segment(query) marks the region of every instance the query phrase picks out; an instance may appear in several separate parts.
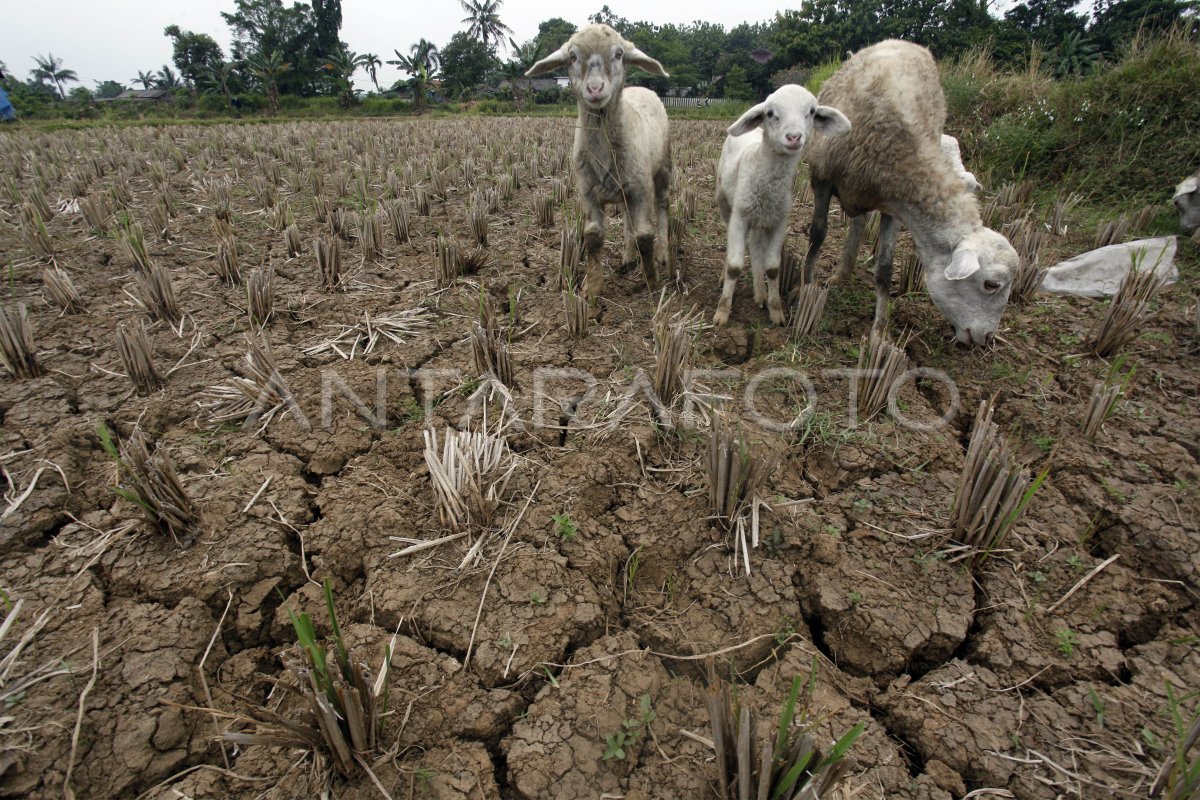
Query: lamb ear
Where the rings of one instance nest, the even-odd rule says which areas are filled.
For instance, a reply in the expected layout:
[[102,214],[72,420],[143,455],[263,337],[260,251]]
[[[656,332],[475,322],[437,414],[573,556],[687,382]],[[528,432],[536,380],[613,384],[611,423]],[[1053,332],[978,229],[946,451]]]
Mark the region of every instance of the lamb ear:
[[630,42],[626,41],[624,45],[625,49],[624,60],[626,64],[640,68],[651,74],[663,77],[669,77],[668,72],[664,68],[661,63],[647,55]]
[[827,136],[836,136],[848,133],[851,129],[851,124],[847,117],[836,108],[829,106],[817,106],[814,117],[814,126],[815,130]]
[[762,124],[766,109],[766,103],[760,103],[747,110],[740,118],[727,129],[728,136],[739,136],[757,128]]
[[950,264],[945,268],[944,275],[949,280],[962,280],[977,272],[981,267],[977,252],[961,246],[954,251]]
[[1182,196],[1196,192],[1199,187],[1200,189],[1200,183],[1195,176],[1186,179],[1178,185],[1175,197]]
[[570,58],[569,41],[557,51],[543,59],[537,62],[525,72],[525,77],[535,77],[558,69],[565,65],[569,62]]

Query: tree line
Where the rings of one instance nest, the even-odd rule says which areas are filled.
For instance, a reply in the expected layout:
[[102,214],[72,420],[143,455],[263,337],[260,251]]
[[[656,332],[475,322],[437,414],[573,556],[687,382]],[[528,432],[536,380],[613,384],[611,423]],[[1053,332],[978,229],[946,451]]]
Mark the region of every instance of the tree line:
[[[1019,66],[1039,57],[1061,80],[1084,75],[1117,58],[1123,46],[1139,33],[1151,35],[1181,25],[1196,30],[1200,0],[1094,0],[1089,12],[1076,11],[1077,0],[1026,0],[997,17],[988,12],[992,0],[802,0],[799,7],[778,12],[771,21],[741,24],[729,29],[707,21],[659,24],[622,18],[605,5],[588,20],[609,24],[664,64],[671,77],[631,76],[630,81],[662,93],[753,100],[788,82],[804,82],[813,71],[873,42],[892,37],[923,43],[940,58],[954,58],[974,48],[985,48],[1000,66]],[[79,85],[67,92],[65,85],[79,80],[53,53],[38,57],[24,84],[8,79],[7,88],[46,99],[114,97],[129,85],[220,96],[226,106],[237,106],[239,96],[251,93],[264,97],[269,110],[278,110],[280,95],[333,96],[346,108],[359,100],[352,81],[360,71],[370,79],[377,94],[399,93],[421,106],[435,96],[458,98],[500,86],[520,99],[529,97],[530,85],[520,78],[528,67],[561,45],[577,28],[559,16],[542,21],[534,39],[518,43],[501,17],[502,0],[462,0],[463,28],[442,45],[421,38],[393,51],[394,58],[355,51],[341,39],[342,0],[313,0],[285,5],[283,0],[233,0],[234,10],[221,14],[234,36],[228,56],[211,36],[167,25],[163,33],[172,41],[172,64],[145,71],[126,81],[97,81],[95,91]],[[405,77],[384,89],[376,77],[384,63],[398,67]]]

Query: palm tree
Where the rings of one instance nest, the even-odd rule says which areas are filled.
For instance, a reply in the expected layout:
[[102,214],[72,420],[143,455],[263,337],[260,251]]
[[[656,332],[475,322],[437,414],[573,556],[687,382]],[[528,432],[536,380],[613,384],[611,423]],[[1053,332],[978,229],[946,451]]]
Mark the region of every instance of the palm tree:
[[271,113],[277,113],[279,109],[279,102],[278,79],[291,68],[290,62],[284,62],[282,54],[278,49],[267,55],[260,52],[246,60],[251,73],[260,81],[267,96]]
[[469,15],[461,21],[469,24],[468,35],[478,38],[490,49],[497,44],[502,44],[502,33],[512,33],[512,29],[500,21],[498,10],[504,0],[459,0],[463,9]]
[[407,56],[402,54],[397,50],[393,50],[398,58],[385,63],[398,66],[401,70],[412,76],[408,81],[397,81],[397,85],[408,85],[413,91],[415,105],[419,107],[424,105],[429,85],[429,70],[425,61],[415,56]]
[[522,45],[518,45],[515,40],[510,37],[509,42],[511,53],[510,59],[504,63],[501,69],[503,77],[509,81],[512,87],[514,97],[519,107],[524,106],[532,83],[529,79],[524,78],[525,73],[539,60],[540,46],[536,40],[529,41]]
[[208,66],[202,75],[208,89],[220,89],[225,98],[226,106],[232,107],[230,83],[235,76],[238,65],[233,62],[222,62],[216,66]]
[[31,75],[40,83],[51,81],[56,85],[60,98],[65,99],[65,93],[63,87],[63,82],[78,82],[78,78],[74,70],[61,69],[62,60],[54,57],[51,52],[45,57],[37,55],[33,59],[38,66],[31,71]]
[[376,89],[377,93],[381,92],[377,79],[377,70],[383,63],[376,53],[364,53],[359,57],[363,68],[368,72],[370,78]]
[[412,58],[422,61],[425,65],[427,72],[431,75],[436,74],[441,65],[439,48],[435,45],[422,37],[417,43],[411,46],[410,51]]
[[155,81],[155,74],[151,71],[141,71],[139,70],[136,78],[131,80],[131,83],[140,83],[145,91],[146,90],[150,89],[153,85]]
[[180,85],[178,77],[168,65],[164,64],[160,70],[156,73],[154,82],[155,88],[167,90],[171,90],[176,88]]
[[354,104],[355,100],[352,79],[358,68],[364,66],[363,57],[348,49],[342,49],[325,59],[321,67],[332,75],[338,90],[339,105],[343,108],[348,108]]

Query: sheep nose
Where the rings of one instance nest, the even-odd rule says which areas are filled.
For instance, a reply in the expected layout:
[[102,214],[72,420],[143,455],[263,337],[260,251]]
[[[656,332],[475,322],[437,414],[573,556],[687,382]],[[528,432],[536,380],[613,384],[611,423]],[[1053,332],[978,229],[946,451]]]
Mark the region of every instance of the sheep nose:
[[786,140],[789,145],[795,145],[801,142],[803,137],[802,134],[786,134]]

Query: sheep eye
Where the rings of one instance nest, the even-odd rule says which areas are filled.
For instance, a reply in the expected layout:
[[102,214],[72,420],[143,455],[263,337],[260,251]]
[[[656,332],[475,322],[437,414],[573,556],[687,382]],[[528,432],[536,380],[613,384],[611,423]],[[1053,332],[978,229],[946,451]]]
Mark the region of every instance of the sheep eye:
[[774,118],[774,114],[773,110],[768,110],[766,113],[766,117],[769,118]]
[[623,57],[623,50],[619,48],[614,52],[614,58],[617,60],[621,60]]
[[1001,281],[989,279],[984,281],[984,287],[986,291],[993,293],[999,290],[1003,285]]
[[573,52],[571,54],[571,59],[572,63],[576,63],[578,60],[578,54]]

